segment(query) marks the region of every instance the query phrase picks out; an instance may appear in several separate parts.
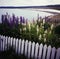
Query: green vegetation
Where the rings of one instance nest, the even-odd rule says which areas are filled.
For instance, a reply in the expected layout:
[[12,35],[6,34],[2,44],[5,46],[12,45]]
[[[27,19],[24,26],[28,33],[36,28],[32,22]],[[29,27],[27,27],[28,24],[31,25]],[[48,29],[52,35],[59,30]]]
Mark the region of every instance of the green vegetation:
[[[25,25],[21,24],[18,24],[17,27],[15,23],[13,27],[11,27],[7,24],[0,24],[0,34],[3,35],[17,38],[25,39],[26,41],[26,39],[30,41],[33,41],[45,44],[46,42],[47,45],[51,45],[56,47],[60,47],[60,43],[59,45],[60,41],[59,42],[60,38],[59,40],[60,36],[59,33],[60,35],[60,26],[54,28],[54,25],[52,24],[47,23],[47,22],[43,24],[43,22],[39,22],[41,24],[38,24],[38,21],[37,23],[32,24],[34,23],[29,23]],[[59,36],[59,37],[58,38],[58,36]]]

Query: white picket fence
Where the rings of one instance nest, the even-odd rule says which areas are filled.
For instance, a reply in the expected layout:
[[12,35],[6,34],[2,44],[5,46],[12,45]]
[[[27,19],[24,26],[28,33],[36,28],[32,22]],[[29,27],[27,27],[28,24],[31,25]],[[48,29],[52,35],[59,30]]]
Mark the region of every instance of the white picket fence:
[[20,55],[21,54],[23,54],[29,58],[40,59],[60,59],[60,48],[56,49],[54,46],[53,48],[49,45],[48,47],[45,43],[44,47],[43,44],[38,45],[40,44],[38,43],[33,42],[26,40],[26,41],[23,39],[24,40],[18,39],[11,37],[0,35],[0,51],[6,51],[4,50],[9,49],[9,46],[11,46],[15,49],[16,53]]

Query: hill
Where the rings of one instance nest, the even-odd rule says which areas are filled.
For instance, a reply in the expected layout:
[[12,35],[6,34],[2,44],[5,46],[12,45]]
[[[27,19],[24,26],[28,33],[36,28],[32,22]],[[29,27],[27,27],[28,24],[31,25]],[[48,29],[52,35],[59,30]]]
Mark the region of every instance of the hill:
[[60,5],[48,5],[46,6],[0,6],[0,8],[24,8],[22,9],[27,8],[33,8],[44,9],[55,9],[60,10]]

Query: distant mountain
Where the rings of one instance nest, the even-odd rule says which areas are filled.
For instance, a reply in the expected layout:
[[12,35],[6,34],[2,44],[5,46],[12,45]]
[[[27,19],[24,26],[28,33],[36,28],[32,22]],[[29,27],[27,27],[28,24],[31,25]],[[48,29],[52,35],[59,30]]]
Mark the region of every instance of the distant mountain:
[[47,8],[54,9],[60,10],[60,5],[50,5],[46,6]]
[[43,9],[55,9],[60,10],[60,5],[48,5],[46,6],[0,6],[0,8],[24,8],[22,9],[27,8],[37,8],[40,9],[38,8]]

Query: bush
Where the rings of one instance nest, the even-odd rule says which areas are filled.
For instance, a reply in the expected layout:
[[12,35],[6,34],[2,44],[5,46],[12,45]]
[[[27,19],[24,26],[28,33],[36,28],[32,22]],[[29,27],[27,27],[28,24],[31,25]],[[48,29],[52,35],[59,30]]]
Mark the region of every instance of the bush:
[[60,39],[60,25],[59,25],[54,28],[54,32]]

